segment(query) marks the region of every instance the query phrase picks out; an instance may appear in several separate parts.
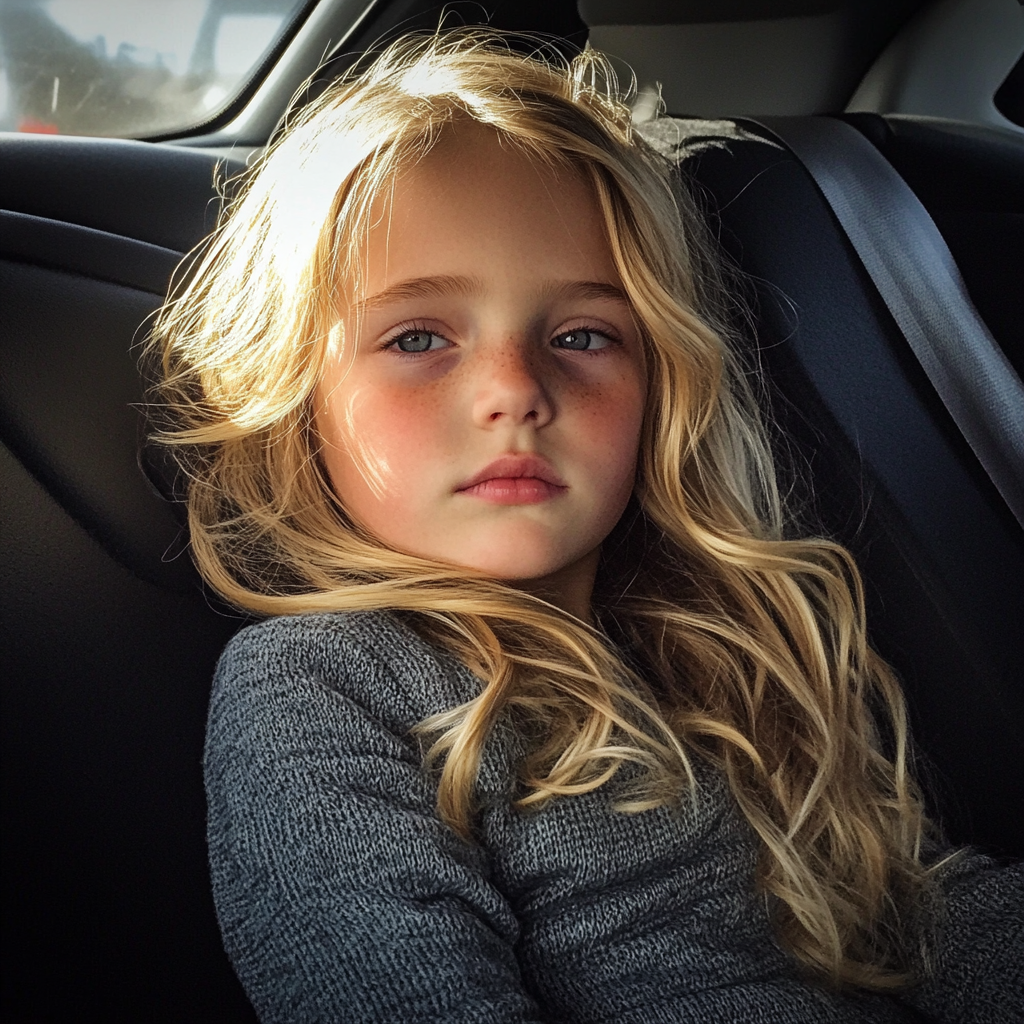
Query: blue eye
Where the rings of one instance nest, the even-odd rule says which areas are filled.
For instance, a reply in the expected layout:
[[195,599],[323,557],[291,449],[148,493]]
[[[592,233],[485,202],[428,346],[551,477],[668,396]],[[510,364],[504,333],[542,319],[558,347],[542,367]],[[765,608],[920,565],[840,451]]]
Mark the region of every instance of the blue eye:
[[578,329],[565,332],[555,337],[552,341],[552,346],[573,351],[595,351],[606,347],[612,342],[607,336],[594,330]]
[[406,332],[400,335],[391,342],[399,351],[406,353],[418,353],[430,351],[445,347],[447,343],[444,338],[431,332],[423,330],[416,330]]

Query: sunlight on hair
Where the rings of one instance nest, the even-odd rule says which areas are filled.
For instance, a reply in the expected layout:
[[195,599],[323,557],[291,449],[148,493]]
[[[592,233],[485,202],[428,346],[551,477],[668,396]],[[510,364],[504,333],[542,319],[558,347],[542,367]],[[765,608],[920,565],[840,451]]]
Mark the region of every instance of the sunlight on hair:
[[425,61],[410,68],[401,78],[400,87],[402,91],[413,97],[432,97],[453,93],[453,77],[448,69],[440,68]]

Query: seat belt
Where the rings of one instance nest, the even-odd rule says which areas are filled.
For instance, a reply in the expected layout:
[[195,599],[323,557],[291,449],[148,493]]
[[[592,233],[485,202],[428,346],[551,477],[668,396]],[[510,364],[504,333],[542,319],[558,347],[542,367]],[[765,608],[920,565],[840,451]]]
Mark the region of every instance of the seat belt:
[[787,146],[813,177],[939,397],[1019,523],[1024,527],[1024,385],[975,309],[951,254],[931,217],[911,189],[875,147],[855,128],[835,118],[812,117],[795,119],[767,119],[751,122]]

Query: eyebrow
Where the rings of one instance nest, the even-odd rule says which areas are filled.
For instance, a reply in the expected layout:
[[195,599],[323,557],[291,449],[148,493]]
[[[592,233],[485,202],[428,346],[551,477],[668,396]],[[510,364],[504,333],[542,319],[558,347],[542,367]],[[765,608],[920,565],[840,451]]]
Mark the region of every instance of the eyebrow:
[[409,279],[395,284],[354,304],[353,311],[360,314],[382,307],[395,302],[413,298],[436,297],[448,295],[467,295],[483,289],[483,280],[474,277],[466,276],[441,275],[437,276]]
[[[472,276],[440,275],[436,276],[410,279],[395,284],[354,304],[352,309],[358,316],[399,301],[416,298],[437,297],[452,295],[467,295],[485,290],[483,279]],[[601,299],[617,301],[628,304],[628,299],[620,287],[606,282],[588,281],[566,281],[543,291],[546,296],[565,299]]]

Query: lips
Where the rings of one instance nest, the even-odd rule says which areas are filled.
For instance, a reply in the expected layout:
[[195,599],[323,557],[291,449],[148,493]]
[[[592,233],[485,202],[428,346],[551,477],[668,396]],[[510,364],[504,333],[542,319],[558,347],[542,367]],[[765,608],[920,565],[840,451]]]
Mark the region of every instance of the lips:
[[567,484],[547,461],[539,456],[525,453],[505,455],[495,460],[475,475],[458,485],[456,492],[501,504],[533,504],[558,495],[567,489]]

